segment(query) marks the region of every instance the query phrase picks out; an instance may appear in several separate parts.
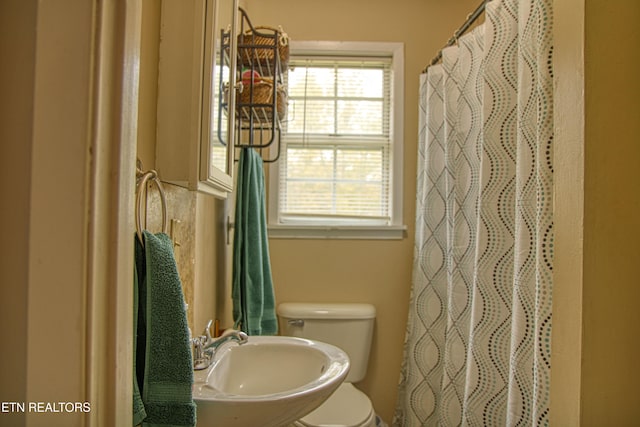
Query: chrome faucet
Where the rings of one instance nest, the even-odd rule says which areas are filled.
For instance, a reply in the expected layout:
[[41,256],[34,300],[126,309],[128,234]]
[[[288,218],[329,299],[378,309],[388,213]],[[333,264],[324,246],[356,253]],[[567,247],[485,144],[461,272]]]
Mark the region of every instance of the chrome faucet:
[[194,370],[200,370],[208,368],[211,364],[216,351],[219,347],[228,342],[234,341],[241,345],[248,341],[248,337],[246,333],[239,331],[230,329],[226,331],[218,338],[212,338],[209,331],[211,324],[211,320],[210,320],[202,335],[192,339],[193,353],[193,362]]

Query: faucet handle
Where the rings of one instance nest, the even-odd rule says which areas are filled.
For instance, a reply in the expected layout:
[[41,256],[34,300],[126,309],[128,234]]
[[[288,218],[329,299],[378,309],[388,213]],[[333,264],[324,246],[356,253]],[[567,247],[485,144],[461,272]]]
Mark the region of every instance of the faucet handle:
[[207,324],[203,332],[203,336],[206,337],[206,341],[205,344],[210,343],[212,340],[212,336],[210,330],[213,321],[211,318],[207,323]]
[[200,336],[192,338],[191,343],[192,343],[193,361],[194,370],[199,370],[204,369],[209,366],[209,356],[204,350],[204,348],[208,342],[206,336]]
[[203,344],[203,339],[201,339],[205,337],[193,337],[191,340],[192,349],[193,355],[194,360],[200,358],[202,354]]
[[241,341],[245,341],[248,339],[248,335],[244,332],[240,330],[229,328],[230,329],[226,329],[220,336],[219,339],[224,338],[230,335],[233,335]]

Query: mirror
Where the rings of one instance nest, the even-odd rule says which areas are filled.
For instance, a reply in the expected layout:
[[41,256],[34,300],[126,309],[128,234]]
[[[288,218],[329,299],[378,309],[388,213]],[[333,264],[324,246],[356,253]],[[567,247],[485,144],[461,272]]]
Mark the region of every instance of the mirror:
[[[228,192],[232,191],[233,183],[232,175],[233,167],[233,143],[235,136],[234,131],[233,114],[228,113],[235,110],[235,91],[231,90],[230,77],[236,75],[236,63],[227,59],[236,57],[236,46],[235,38],[238,15],[238,7],[237,0],[207,0],[206,7],[205,40],[204,47],[203,96],[202,133],[200,179],[214,185],[220,189]],[[222,42],[230,45],[230,49],[222,49]],[[223,40],[223,32],[230,32],[230,36]]]

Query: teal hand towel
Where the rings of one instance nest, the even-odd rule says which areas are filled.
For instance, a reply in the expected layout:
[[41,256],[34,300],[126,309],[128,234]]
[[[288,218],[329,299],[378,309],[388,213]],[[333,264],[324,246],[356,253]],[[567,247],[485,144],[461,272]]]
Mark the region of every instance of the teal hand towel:
[[137,357],[137,369],[142,378],[138,374],[138,383],[146,416],[142,427],[169,427],[196,426],[196,407],[192,397],[193,369],[184,300],[181,283],[176,266],[171,239],[165,233],[153,234],[144,230],[144,253],[137,252],[138,257],[142,256],[142,260],[136,258],[136,266],[144,266],[144,277],[139,277],[139,295],[138,344],[144,343],[144,367],[138,366],[141,362],[141,357]]
[[270,261],[266,220],[265,183],[262,158],[253,148],[243,148],[240,154],[237,179],[233,265],[233,282],[232,286],[233,314],[236,327],[251,335],[273,335],[277,333],[277,322],[275,312],[275,301]]
[[[139,384],[142,384],[143,378],[143,370],[138,370],[139,366],[144,367],[144,344],[145,340],[143,330],[139,334],[138,325],[139,325],[138,318],[140,314],[139,305],[139,300],[140,277],[144,280],[145,271],[144,264],[144,251],[138,238],[134,237],[135,253],[134,288],[133,325],[134,323],[133,367],[133,426],[137,426],[141,424],[146,417],[146,413],[140,392]],[[143,363],[137,362],[140,357]]]

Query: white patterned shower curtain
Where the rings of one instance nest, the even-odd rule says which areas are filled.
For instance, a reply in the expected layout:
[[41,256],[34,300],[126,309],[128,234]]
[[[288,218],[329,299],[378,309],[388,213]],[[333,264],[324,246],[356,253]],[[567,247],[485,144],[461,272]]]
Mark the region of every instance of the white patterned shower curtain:
[[549,399],[553,233],[552,178],[552,150],[553,130],[551,57],[551,0],[494,0],[485,6],[485,23],[459,39],[458,44],[444,50],[442,64],[432,66],[421,78],[420,133],[418,169],[416,233],[411,301],[397,408],[393,422],[394,426],[536,426],[549,424]]

